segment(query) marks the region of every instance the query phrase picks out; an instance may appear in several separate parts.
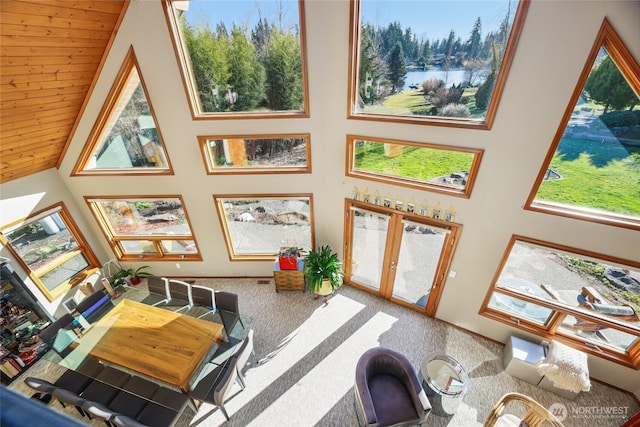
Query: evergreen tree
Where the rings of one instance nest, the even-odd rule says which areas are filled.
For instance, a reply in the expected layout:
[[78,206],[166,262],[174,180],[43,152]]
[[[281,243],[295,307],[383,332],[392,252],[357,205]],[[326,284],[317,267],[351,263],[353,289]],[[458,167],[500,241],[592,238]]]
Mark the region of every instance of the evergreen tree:
[[289,32],[279,33],[272,34],[267,57],[265,59],[267,106],[273,110],[303,110],[303,95],[302,72],[301,53],[298,38]]
[[231,74],[226,91],[227,95],[226,100],[229,105],[228,109],[231,111],[249,111],[254,110],[262,103],[265,98],[264,93],[264,69],[257,59],[255,49],[241,28],[234,25],[231,34],[230,46],[228,58]]
[[359,75],[359,79],[358,86],[360,99],[365,104],[370,104],[381,97],[385,94],[377,92],[377,88],[386,86],[386,80],[387,68],[386,64],[382,59],[374,42],[375,33],[371,27],[367,25],[362,28],[360,48]]
[[453,30],[451,30],[448,38],[445,44],[444,55],[445,55],[444,62],[444,66],[447,70],[450,67],[451,63],[451,57],[454,53],[455,33]]
[[391,52],[390,55],[388,65],[389,69],[388,74],[388,78],[391,84],[391,92],[394,93],[400,88],[404,86],[406,75],[406,69],[404,56],[401,44],[398,42]]
[[615,110],[621,110],[627,107],[631,110],[638,102],[638,97],[629,85],[615,63],[611,59],[608,55],[591,71],[584,88],[588,95],[588,98],[604,106],[604,114],[611,108]]
[[227,44],[225,38],[216,37],[208,28],[193,30],[186,22],[182,16],[180,21],[191,63],[191,67],[197,87],[199,97],[203,111],[208,112],[215,112],[224,111],[226,107],[222,101],[222,95],[221,91],[225,88],[230,74],[226,58],[227,52]]
[[276,29],[271,27],[266,19],[262,18],[256,25],[252,33],[251,39],[256,51],[257,56],[259,61],[263,62],[267,54],[269,46],[271,33]]
[[498,48],[496,47],[493,51],[492,69],[488,76],[486,80],[478,89],[475,96],[476,104],[476,108],[479,110],[486,110],[489,104],[497,75],[498,61]]
[[471,33],[469,39],[466,44],[467,53],[469,59],[474,59],[480,57],[481,41],[481,20],[479,16],[475,23]]

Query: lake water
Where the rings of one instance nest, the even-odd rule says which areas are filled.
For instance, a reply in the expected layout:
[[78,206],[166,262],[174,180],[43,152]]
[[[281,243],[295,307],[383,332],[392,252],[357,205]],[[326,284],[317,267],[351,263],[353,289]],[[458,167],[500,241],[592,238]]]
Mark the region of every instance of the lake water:
[[463,69],[449,69],[448,72],[446,70],[438,68],[432,68],[425,71],[408,71],[406,77],[405,84],[401,90],[409,90],[409,85],[414,84],[421,85],[423,81],[431,79],[439,79],[445,81],[446,87],[450,87],[453,83],[457,85],[465,81],[466,81],[465,70]]

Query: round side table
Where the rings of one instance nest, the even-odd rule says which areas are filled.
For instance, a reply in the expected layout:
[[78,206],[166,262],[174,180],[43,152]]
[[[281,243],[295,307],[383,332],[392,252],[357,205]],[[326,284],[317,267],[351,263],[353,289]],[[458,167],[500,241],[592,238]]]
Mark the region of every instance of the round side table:
[[426,384],[425,391],[430,400],[433,413],[440,416],[452,416],[455,412],[457,408],[468,389],[469,383],[469,378],[466,372],[460,363],[452,357],[442,354],[433,353],[426,356],[423,360],[421,366],[421,372],[424,383]]

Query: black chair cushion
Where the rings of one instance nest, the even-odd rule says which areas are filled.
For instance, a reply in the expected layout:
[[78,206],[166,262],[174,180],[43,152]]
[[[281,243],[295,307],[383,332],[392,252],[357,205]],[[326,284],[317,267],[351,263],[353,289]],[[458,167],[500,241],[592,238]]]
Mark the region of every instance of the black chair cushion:
[[137,421],[147,426],[160,427],[169,427],[173,425],[175,419],[179,416],[179,412],[161,405],[154,403],[149,403],[137,418]]
[[163,406],[167,407],[179,412],[183,410],[187,403],[189,398],[188,396],[184,394],[170,389],[165,387],[159,387],[153,395],[152,400]]
[[54,382],[55,386],[72,392],[76,394],[80,394],[93,382],[93,378],[78,372],[71,370],[67,370]]
[[136,376],[132,376],[128,382],[123,386],[124,390],[120,391],[109,405],[112,410],[133,418],[136,418],[152,397],[157,390],[159,386],[152,382]]
[[417,419],[418,415],[407,390],[401,381],[397,377],[390,375],[378,375],[369,379],[369,388],[378,418],[378,425],[382,427],[408,421]]

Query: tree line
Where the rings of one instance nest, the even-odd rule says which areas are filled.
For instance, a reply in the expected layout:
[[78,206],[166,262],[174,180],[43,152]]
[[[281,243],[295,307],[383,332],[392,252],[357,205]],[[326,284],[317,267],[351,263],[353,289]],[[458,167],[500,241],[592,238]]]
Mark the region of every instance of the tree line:
[[[465,68],[467,80],[465,86],[480,86],[480,99],[476,99],[476,108],[482,110],[486,108],[506,46],[511,28],[511,11],[510,6],[497,31],[490,31],[482,39],[482,22],[480,17],[477,18],[466,40],[456,34],[452,28],[447,38],[429,40],[418,38],[410,27],[403,29],[399,22],[393,22],[384,27],[377,26],[367,23],[362,25],[360,39],[359,89],[360,100],[365,104],[373,104],[395,93],[404,86],[408,67],[423,69],[436,66],[446,69],[455,68]],[[455,103],[460,101],[462,90],[458,88],[442,88],[439,96]],[[422,87],[425,96],[434,96],[434,92],[428,93],[432,88],[440,85],[436,82],[430,82],[426,87]]]
[[299,35],[296,31],[280,29],[265,18],[261,18],[251,31],[233,24],[230,31],[222,21],[213,30],[206,26],[196,26],[189,23],[183,14],[180,18],[180,25],[188,53],[202,109],[206,112],[241,112],[262,110],[281,111],[298,111],[303,109],[302,57]]

